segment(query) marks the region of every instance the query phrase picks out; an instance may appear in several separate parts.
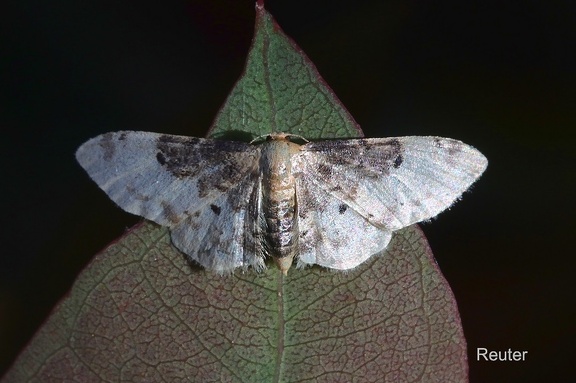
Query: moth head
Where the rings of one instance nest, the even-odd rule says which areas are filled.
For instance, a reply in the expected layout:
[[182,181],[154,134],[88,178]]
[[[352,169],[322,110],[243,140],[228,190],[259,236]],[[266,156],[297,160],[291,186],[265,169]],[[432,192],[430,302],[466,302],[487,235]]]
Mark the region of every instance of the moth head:
[[308,143],[309,141],[303,137],[299,135],[287,133],[279,132],[275,132],[263,135],[257,137],[250,142],[251,144],[255,144],[268,141],[285,141],[294,142],[300,144],[299,142],[304,143]]

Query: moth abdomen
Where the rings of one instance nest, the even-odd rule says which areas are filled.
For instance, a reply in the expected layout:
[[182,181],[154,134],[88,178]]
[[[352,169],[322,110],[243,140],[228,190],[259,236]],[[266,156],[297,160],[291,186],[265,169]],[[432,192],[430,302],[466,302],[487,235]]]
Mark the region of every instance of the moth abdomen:
[[276,261],[282,271],[287,274],[297,250],[298,229],[296,211],[296,189],[291,167],[291,155],[298,146],[279,137],[273,137],[273,139],[262,144],[260,165],[263,176],[262,181],[262,205],[264,224],[264,244],[270,254]]
[[295,203],[295,188],[287,189],[270,191],[267,196],[263,198],[263,205],[265,225],[264,238],[266,246],[269,250],[269,254],[274,258],[286,258],[285,263],[291,262],[295,254],[297,247],[298,230]]

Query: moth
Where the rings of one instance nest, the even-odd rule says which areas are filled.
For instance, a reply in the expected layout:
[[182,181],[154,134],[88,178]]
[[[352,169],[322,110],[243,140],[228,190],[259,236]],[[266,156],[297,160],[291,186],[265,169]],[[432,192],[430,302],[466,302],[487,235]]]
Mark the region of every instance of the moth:
[[76,153],[77,160],[102,190],[122,209],[169,228],[173,244],[192,260],[217,273],[228,273],[239,267],[265,268],[265,258],[272,257],[285,275],[296,257],[299,267],[316,264],[329,268],[343,270],[351,269],[386,248],[396,230],[435,216],[452,205],[486,169],[487,159],[477,150],[457,140],[437,137],[368,138],[297,143],[298,136],[274,132],[251,143],[198,138],[134,131],[120,131],[101,135],[84,143]]

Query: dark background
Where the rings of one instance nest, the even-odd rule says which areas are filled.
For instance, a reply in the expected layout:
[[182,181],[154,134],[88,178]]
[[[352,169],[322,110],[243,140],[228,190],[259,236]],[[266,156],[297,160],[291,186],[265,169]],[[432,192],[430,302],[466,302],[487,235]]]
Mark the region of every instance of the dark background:
[[[305,51],[369,137],[404,135],[436,135],[460,139],[480,149],[490,160],[487,172],[453,209],[423,227],[440,266],[458,301],[469,349],[471,383],[569,381],[572,376],[576,326],[574,272],[576,154],[573,131],[576,125],[576,2],[567,1],[352,1],[268,0],[267,7],[282,27]],[[0,259],[0,374],[7,368],[94,254],[139,220],[115,207],[74,161],[74,150],[88,138],[107,131],[136,130],[203,136],[241,71],[253,31],[254,9],[253,0],[93,1],[64,0],[57,2],[22,0],[0,7],[1,242]],[[528,350],[527,362],[477,362],[475,348]]]

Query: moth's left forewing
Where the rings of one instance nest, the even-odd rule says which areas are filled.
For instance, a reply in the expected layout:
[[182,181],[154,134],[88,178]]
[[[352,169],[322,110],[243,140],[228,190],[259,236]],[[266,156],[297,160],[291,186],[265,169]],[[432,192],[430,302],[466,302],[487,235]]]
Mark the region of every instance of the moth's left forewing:
[[107,194],[116,203],[126,211],[143,217],[164,226],[172,227],[200,207],[209,207],[214,200],[243,182],[258,169],[259,152],[255,146],[240,142],[222,141],[144,132],[134,132],[126,131],[103,134],[88,141],[79,148],[76,154],[77,160],[90,176]]
[[259,269],[263,267],[262,254],[253,250],[258,247],[254,236],[254,214],[250,209],[257,197],[260,172],[259,167],[259,148],[246,143],[167,135],[147,132],[133,132],[125,131],[105,134],[89,140],[78,149],[76,157],[93,180],[123,209],[170,228],[172,240],[177,248],[208,269],[222,273],[230,272],[237,267],[253,266]]
[[373,225],[393,231],[435,216],[447,208],[477,179],[487,166],[487,160],[482,154],[473,148],[459,141],[445,138],[431,137],[400,137],[394,138],[359,139],[313,142],[303,146],[296,165],[304,173],[315,174],[315,182],[334,197],[344,202],[359,213]]

